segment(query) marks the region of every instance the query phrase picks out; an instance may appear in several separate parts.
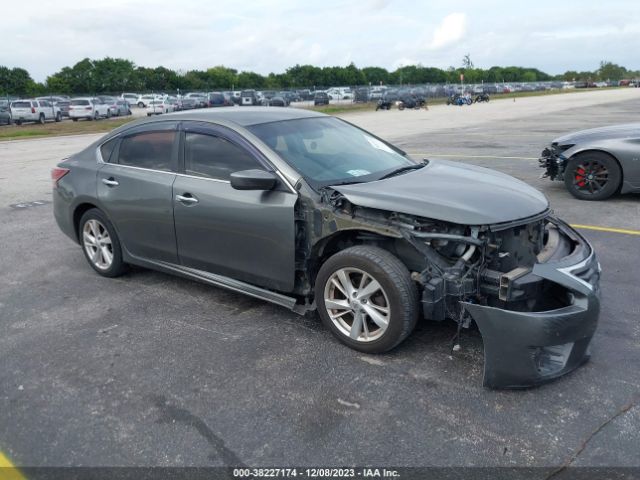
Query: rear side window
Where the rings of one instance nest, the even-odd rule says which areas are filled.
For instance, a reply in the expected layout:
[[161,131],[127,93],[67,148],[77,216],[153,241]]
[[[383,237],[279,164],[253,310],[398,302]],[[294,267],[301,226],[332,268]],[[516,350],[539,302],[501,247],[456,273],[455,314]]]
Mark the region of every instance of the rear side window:
[[210,135],[195,133],[185,133],[185,169],[187,174],[222,180],[229,180],[232,172],[250,169],[264,169],[250,153],[223,138]]
[[103,161],[107,163],[111,161],[111,157],[116,144],[118,139],[114,138],[105,143],[100,147],[100,151],[101,155]]
[[132,135],[122,139],[119,150],[118,161],[122,165],[165,171],[171,171],[171,161],[175,136],[175,131],[160,131],[156,132],[146,132]]

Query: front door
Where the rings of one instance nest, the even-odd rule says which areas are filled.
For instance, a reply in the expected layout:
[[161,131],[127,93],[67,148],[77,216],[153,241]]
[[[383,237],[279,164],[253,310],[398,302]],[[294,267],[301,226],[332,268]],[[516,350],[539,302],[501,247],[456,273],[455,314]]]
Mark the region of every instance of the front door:
[[270,191],[240,191],[231,187],[229,179],[232,172],[250,169],[271,169],[258,152],[236,133],[224,128],[196,124],[183,126],[183,174],[177,176],[173,186],[175,228],[180,262],[185,265],[276,290],[289,291],[293,289],[295,261],[294,206],[298,196],[282,184]]

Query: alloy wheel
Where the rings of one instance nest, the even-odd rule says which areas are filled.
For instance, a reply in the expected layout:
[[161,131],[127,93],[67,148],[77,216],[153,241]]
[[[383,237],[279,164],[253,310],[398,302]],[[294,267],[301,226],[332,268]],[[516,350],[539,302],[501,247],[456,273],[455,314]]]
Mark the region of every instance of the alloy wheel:
[[609,172],[606,166],[601,163],[597,160],[589,160],[577,165],[573,173],[574,177],[574,184],[577,190],[578,190],[587,195],[599,193],[605,186],[609,179]]
[[100,270],[108,270],[112,265],[114,256],[111,238],[107,230],[102,223],[95,219],[90,219],[84,224],[83,231],[83,244],[88,257],[93,264]]
[[331,321],[343,335],[360,342],[370,342],[376,340],[382,336],[388,328],[391,314],[388,296],[379,282],[371,274],[356,268],[341,268],[332,274],[326,282],[324,292],[324,305]]

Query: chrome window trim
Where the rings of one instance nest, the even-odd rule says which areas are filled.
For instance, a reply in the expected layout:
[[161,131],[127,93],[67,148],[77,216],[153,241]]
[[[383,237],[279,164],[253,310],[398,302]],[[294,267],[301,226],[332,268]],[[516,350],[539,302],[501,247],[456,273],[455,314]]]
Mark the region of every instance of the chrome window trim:
[[[102,141],[97,145],[95,153],[97,163],[104,165],[115,165],[122,167],[154,172],[161,173],[166,173],[191,178],[195,178],[230,184],[230,181],[226,180],[184,174],[173,171],[164,171],[126,165],[115,163],[105,162],[102,157],[101,152],[101,147],[107,142],[122,136],[127,131],[123,131]],[[269,163],[273,168],[275,173],[282,181],[292,194],[298,195],[298,191],[294,187],[290,181],[280,170],[276,164],[271,160],[270,155],[265,155],[264,151],[247,137],[246,133],[251,133],[245,130],[240,131],[227,124],[208,122],[217,125],[221,125],[230,129],[241,135],[264,155]]]
[[174,175],[178,175],[176,172],[172,171],[168,171],[152,169],[140,167],[138,167],[116,163],[101,162],[102,164],[107,165],[111,165],[115,167],[119,167],[132,169],[151,172],[169,174]]

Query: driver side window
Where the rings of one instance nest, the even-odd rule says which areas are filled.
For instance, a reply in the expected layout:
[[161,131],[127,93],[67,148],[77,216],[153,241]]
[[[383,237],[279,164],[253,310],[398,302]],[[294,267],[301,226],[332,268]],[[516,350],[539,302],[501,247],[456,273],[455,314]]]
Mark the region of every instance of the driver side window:
[[185,136],[185,174],[228,181],[232,172],[251,169],[263,169],[262,165],[248,152],[223,138],[206,134],[187,132]]

